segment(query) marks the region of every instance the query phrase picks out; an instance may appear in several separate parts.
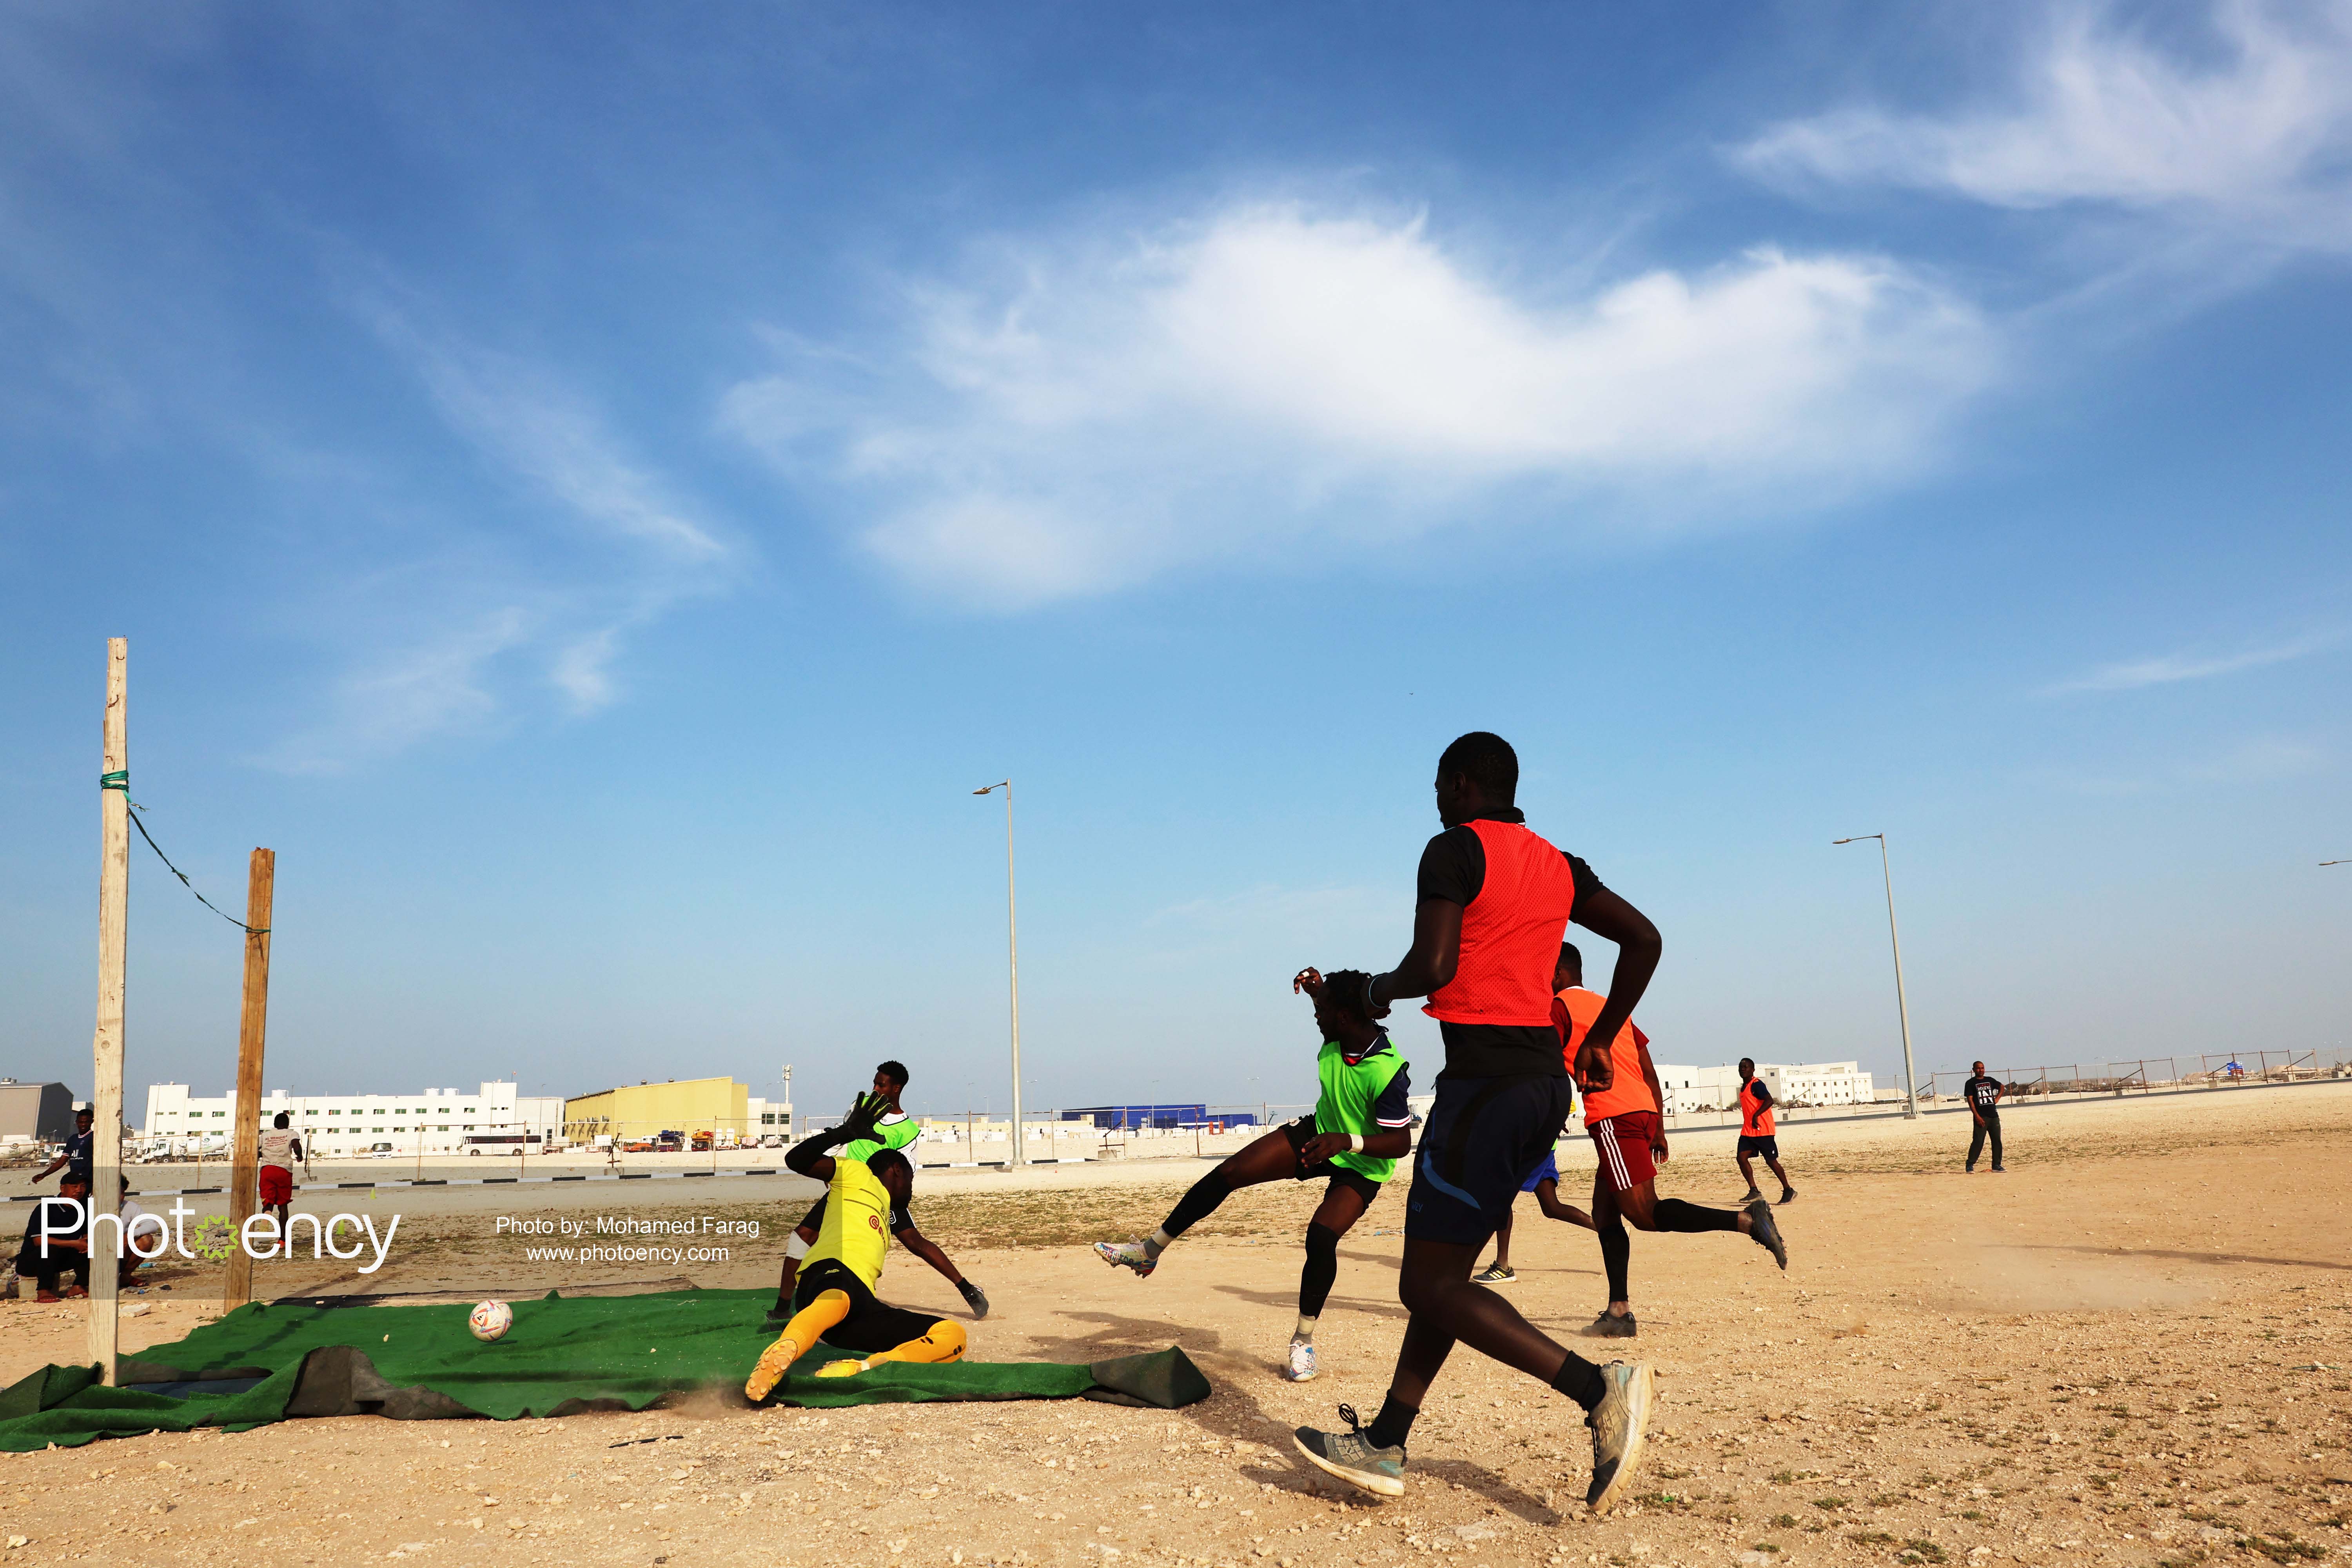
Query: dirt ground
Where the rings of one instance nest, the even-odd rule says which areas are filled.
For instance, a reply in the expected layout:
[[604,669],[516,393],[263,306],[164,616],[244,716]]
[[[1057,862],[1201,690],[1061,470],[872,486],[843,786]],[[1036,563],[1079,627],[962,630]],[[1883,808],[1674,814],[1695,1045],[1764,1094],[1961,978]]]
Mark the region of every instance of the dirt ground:
[[[1320,1334],[1324,1376],[1298,1386],[1278,1377],[1312,1193],[1288,1185],[1240,1194],[1142,1281],[1104,1268],[1080,1244],[1148,1227],[1196,1172],[940,1183],[919,1196],[917,1218],[991,1294],[995,1310],[973,1332],[977,1356],[1081,1361],[1180,1342],[1217,1385],[1211,1400],[1175,1414],[1071,1403],[751,1411],[712,1396],[679,1409],[504,1424],[339,1418],[0,1457],[0,1563],[324,1563],[430,1556],[457,1562],[919,1565],[1042,1564],[1397,1568],[1430,1557],[1472,1565],[1869,1563],[2293,1563],[2352,1552],[2352,1086],[2329,1085],[2014,1110],[2007,1175],[1959,1173],[1960,1118],[1809,1129],[1782,1140],[1802,1196],[1782,1215],[1793,1258],[1787,1275],[1736,1236],[1635,1237],[1636,1342],[1579,1349],[1652,1361],[1662,1396],[1636,1502],[1601,1521],[1582,1516],[1590,1444],[1573,1406],[1537,1384],[1457,1351],[1415,1429],[1407,1497],[1381,1504],[1326,1483],[1290,1451],[1289,1428],[1377,1407],[1402,1323],[1393,1297],[1402,1184],[1350,1236]],[[415,1247],[357,1289],[527,1291],[588,1277],[523,1258],[475,1212],[415,1215]],[[1523,1201],[1514,1248],[1520,1310],[1563,1339],[1598,1310],[1605,1289],[1591,1233],[1545,1222]],[[82,1353],[80,1308],[0,1303],[0,1381]],[[174,1339],[210,1310],[211,1274],[184,1268],[124,1326],[126,1349]],[[1680,1139],[1661,1190],[1722,1205],[1738,1186],[1721,1137]],[[711,1287],[765,1282],[797,1201],[722,1206],[768,1216],[763,1240],[721,1266],[677,1269]],[[901,1251],[882,1289],[909,1305],[961,1312],[951,1288]],[[323,1289],[328,1270],[298,1263],[258,1271],[272,1294]],[[629,1193],[628,1203],[699,1203],[699,1194]]]

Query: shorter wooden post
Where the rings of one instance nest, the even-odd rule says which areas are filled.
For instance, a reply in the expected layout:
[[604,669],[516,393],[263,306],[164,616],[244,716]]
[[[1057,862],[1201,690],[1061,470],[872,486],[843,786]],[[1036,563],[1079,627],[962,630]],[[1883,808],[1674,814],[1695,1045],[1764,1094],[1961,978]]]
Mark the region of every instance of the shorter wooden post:
[[222,1301],[230,1310],[251,1300],[252,1259],[243,1247],[243,1225],[257,1210],[260,1104],[264,1077],[271,921],[274,900],[274,850],[257,847],[249,858],[246,947],[240,1015],[236,1089],[228,1210],[233,1233]]

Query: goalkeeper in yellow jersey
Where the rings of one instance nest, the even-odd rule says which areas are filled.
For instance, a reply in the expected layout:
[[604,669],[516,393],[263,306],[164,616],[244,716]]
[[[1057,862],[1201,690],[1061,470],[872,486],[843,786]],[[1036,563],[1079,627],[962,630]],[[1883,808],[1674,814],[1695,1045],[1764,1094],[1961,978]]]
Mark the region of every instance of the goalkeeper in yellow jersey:
[[767,1398],[790,1367],[819,1341],[862,1355],[828,1363],[818,1376],[850,1376],[888,1362],[942,1363],[961,1360],[967,1342],[962,1327],[949,1320],[887,1305],[873,1295],[890,1247],[890,1217],[911,1195],[912,1166],[897,1150],[878,1150],[864,1160],[825,1152],[839,1146],[871,1140],[887,1103],[884,1096],[861,1095],[842,1124],[811,1136],[787,1152],[785,1163],[794,1172],[828,1184],[826,1210],[818,1239],[799,1270],[793,1300],[795,1312],[776,1341],[763,1352],[745,1385],[746,1397],[755,1403]]

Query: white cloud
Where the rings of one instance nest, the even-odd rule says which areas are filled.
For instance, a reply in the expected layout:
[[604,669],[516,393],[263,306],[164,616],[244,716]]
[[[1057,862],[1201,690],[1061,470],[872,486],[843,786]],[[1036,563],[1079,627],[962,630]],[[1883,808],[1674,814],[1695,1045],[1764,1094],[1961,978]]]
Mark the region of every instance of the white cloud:
[[475,729],[491,721],[499,708],[488,679],[494,662],[527,644],[534,630],[529,611],[508,606],[451,617],[381,653],[337,682],[331,718],[281,744],[268,760],[272,766],[292,773],[333,773],[343,772],[355,758],[394,754],[429,737]]
[[2061,7],[2029,46],[2005,101],[1936,117],[1856,107],[1774,126],[1741,151],[1747,165],[1768,175],[1941,190],[1988,205],[2029,210],[2080,202],[2167,213],[2204,225],[2220,224],[2270,246],[2339,248],[2352,243],[2347,155],[2352,153],[2352,0],[2282,4],[2224,0],[2211,10],[2210,47],[2196,60],[2130,29],[2102,5]]
[[2323,632],[2282,643],[2221,655],[2177,653],[2110,664],[2050,689],[2051,694],[2120,691],[2210,679],[2291,661],[2337,646],[2345,639],[2343,632]]
[[439,552],[344,585],[323,613],[340,641],[373,647],[336,685],[328,715],[279,747],[270,761],[291,771],[334,772],[367,758],[392,754],[435,735],[479,730],[497,721],[531,671],[572,714],[590,714],[618,700],[625,635],[689,598],[719,590],[739,569],[742,552],[627,454],[587,397],[544,367],[416,327],[411,311],[386,304],[381,291],[353,289],[352,306],[424,387],[448,429],[476,448],[524,502],[558,524],[553,530],[504,529],[488,521],[511,509],[496,504],[478,509]]
[[877,371],[815,356],[732,389],[723,405],[728,425],[858,517],[863,545],[917,585],[971,602],[1007,607],[1117,588],[1175,567],[1276,554],[1307,543],[1376,546],[1467,524],[1496,510],[1594,534],[1729,524],[1820,504],[1907,476],[1930,458],[1946,417],[1991,374],[1991,334],[1970,308],[1923,277],[1882,258],[1759,250],[1696,275],[1658,269],[1593,291],[1507,290],[1417,223],[1315,216],[1293,207],[1249,205],[1138,240],[1060,239],[1012,247],[1006,286],[932,287],[908,294],[907,336]]

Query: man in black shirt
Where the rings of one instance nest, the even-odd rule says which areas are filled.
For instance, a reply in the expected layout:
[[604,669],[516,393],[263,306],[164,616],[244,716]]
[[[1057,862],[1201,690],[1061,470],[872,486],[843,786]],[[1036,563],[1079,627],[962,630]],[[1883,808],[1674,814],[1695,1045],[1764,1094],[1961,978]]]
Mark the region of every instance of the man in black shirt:
[[1963,1095],[1971,1110],[1974,1125],[1966,1164],[1967,1173],[1971,1173],[1989,1137],[1990,1144],[1991,1170],[1998,1174],[2004,1172],[2002,1142],[1998,1102],[2006,1092],[2005,1086],[1986,1074],[1983,1061],[1972,1063],[1972,1076],[1963,1083]]
[[93,1158],[93,1111],[85,1107],[76,1112],[76,1131],[66,1139],[58,1155],[30,1179],[37,1184],[59,1170],[67,1172],[66,1180],[89,1186],[94,1183]]

